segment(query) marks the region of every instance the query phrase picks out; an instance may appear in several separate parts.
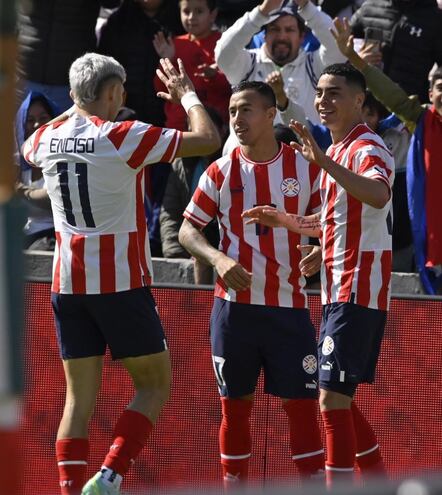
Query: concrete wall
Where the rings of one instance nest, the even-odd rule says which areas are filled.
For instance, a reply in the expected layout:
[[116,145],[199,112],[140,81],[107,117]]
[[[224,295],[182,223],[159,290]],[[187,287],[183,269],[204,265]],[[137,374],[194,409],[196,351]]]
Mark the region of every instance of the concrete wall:
[[[186,259],[175,259],[153,258],[154,276],[155,283],[162,284],[194,284],[193,271],[193,261]],[[50,281],[52,269],[52,253],[43,251],[25,251],[25,272],[28,279],[35,281]],[[402,295],[415,295],[424,294],[417,274],[399,273],[393,273],[392,282],[392,290],[393,294]]]

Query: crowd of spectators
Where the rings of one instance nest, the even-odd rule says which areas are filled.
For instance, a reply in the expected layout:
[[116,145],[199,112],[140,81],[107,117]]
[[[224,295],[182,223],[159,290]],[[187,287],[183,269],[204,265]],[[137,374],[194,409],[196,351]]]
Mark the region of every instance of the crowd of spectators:
[[[396,178],[394,189],[393,268],[398,271],[426,273],[434,283],[442,256],[437,252],[442,243],[440,229],[434,228],[434,194],[428,194],[428,183],[420,186],[425,199],[418,199],[424,212],[419,218],[419,228],[425,230],[428,222],[432,230],[430,238],[416,232],[417,225],[409,226],[416,203],[408,181],[408,199],[406,174],[413,166],[413,150],[416,146],[416,131],[427,114],[425,108],[431,105],[431,130],[419,141],[424,148],[429,140],[442,142],[442,123],[435,91],[439,87],[433,78],[429,93],[429,78],[442,62],[442,3],[435,0],[81,0],[29,0],[21,4],[18,22],[20,50],[19,66],[20,104],[16,122],[17,150],[29,134],[72,104],[69,94],[68,71],[70,64],[84,53],[93,51],[112,56],[124,66],[127,74],[125,107],[120,112],[118,120],[141,120],[156,125],[186,130],[188,124],[184,112],[156,97],[162,86],[155,73],[161,58],[182,59],[201,100],[209,110],[226,141],[225,148],[212,157],[181,159],[171,166],[159,163],[145,170],[146,213],[153,256],[176,257],[188,256],[178,243],[177,236],[184,208],[196,185],[199,177],[212,160],[232,149],[236,142],[234,132],[229,133],[228,108],[231,86],[246,80],[265,81],[271,85],[277,98],[277,125],[283,127],[293,118],[309,126],[317,140],[324,149],[331,143],[328,131],[321,126],[314,107],[316,81],[326,65],[347,60],[329,32],[334,16],[349,18],[356,49],[362,59],[399,85],[408,101],[415,102],[415,114],[400,115],[395,101],[387,95],[369,72],[368,85],[372,91],[367,97],[365,108],[367,123],[381,135],[395,158]],[[42,178],[29,167],[17,151],[17,190],[30,207],[25,232],[25,248],[54,249],[54,235],[50,209]],[[436,181],[439,176],[427,167],[441,168],[433,153],[423,166],[424,175]],[[212,274],[197,269],[197,282],[212,283]],[[216,230],[209,236],[216,244],[218,236]],[[433,282],[429,291],[439,289]]]

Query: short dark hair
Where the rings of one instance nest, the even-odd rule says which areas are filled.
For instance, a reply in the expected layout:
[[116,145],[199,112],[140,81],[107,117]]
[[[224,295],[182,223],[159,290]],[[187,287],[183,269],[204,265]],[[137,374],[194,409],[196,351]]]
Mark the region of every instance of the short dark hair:
[[362,92],[366,93],[366,81],[364,75],[358,70],[349,63],[337,63],[328,66],[322,71],[321,75],[327,75],[340,76],[345,78],[347,84],[350,85],[357,86]]
[[378,113],[380,119],[383,119],[387,117],[390,113],[382,103],[374,97],[371,91],[367,90],[365,96],[363,107],[367,108]]
[[288,145],[293,141],[299,144],[299,141],[296,135],[292,129],[288,126],[281,123],[278,123],[273,126],[275,137],[278,142],[282,142]]
[[432,89],[436,83],[437,80],[441,80],[442,78],[442,66],[439,66],[433,73],[431,76],[430,83],[430,89]]
[[264,82],[254,81],[242,81],[237,85],[232,88],[232,94],[233,94],[248,90],[254,91],[261,95],[267,102],[269,107],[276,107],[276,98],[273,90],[270,85]]
[[[217,0],[206,0],[206,3],[208,7],[211,12],[216,9],[218,5],[217,4]],[[178,0],[178,4],[179,4],[184,0]]]

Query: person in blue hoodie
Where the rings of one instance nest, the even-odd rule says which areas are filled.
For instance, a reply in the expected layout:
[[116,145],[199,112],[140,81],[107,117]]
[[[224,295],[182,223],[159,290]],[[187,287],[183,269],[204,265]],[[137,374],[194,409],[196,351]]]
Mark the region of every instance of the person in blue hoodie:
[[16,186],[17,194],[26,202],[28,209],[28,217],[24,229],[24,249],[53,250],[55,246],[55,233],[51,208],[41,171],[28,165],[21,154],[21,148],[25,140],[37,129],[51,120],[60,113],[58,107],[42,93],[31,91],[23,101],[16,115],[15,130],[17,149],[17,160],[19,168],[18,181]]

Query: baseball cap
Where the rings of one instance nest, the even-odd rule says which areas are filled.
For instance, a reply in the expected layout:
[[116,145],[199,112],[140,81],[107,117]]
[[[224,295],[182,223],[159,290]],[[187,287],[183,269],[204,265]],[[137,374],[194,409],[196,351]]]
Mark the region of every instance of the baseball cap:
[[274,10],[269,13],[269,17],[264,24],[264,26],[274,21],[282,15],[289,15],[300,18],[298,12],[297,14],[298,8],[297,4],[290,0],[282,0],[278,8]]

